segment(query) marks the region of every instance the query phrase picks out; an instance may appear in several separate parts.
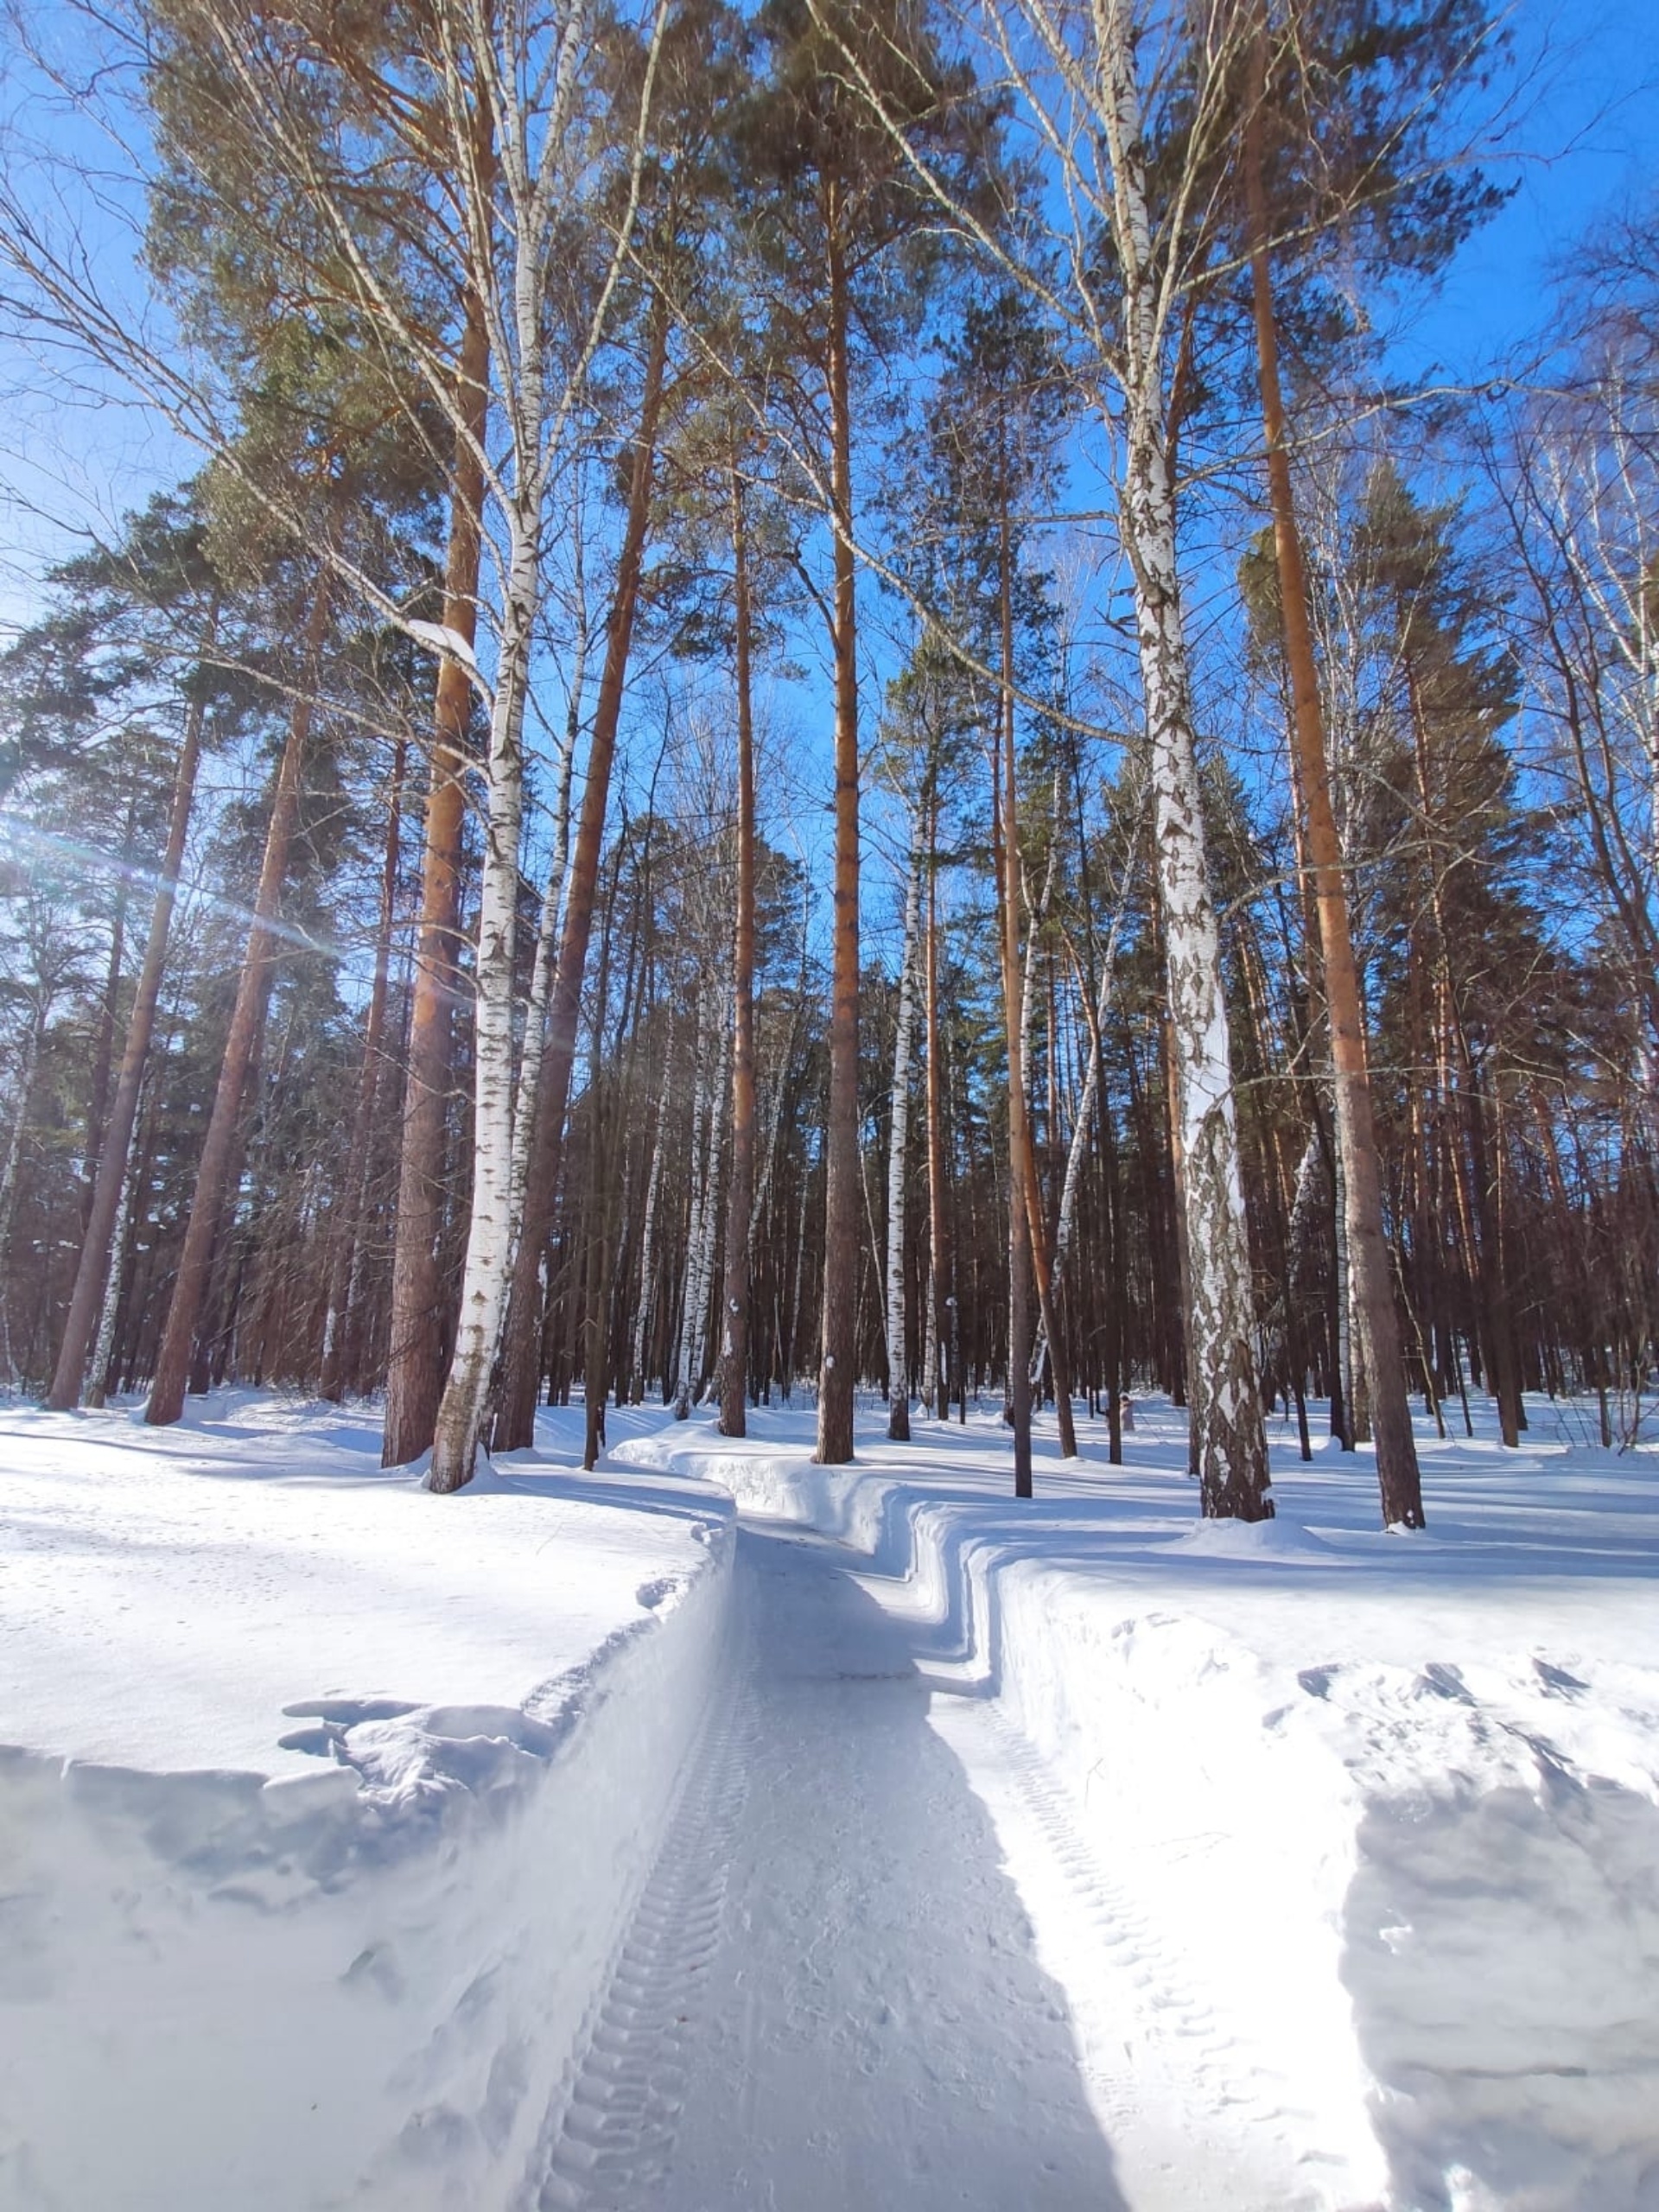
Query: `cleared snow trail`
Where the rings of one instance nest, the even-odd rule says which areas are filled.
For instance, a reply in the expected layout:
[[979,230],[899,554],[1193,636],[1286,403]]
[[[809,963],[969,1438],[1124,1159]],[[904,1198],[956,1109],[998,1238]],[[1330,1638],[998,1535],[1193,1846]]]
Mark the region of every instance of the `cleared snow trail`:
[[[750,2206],[777,2212],[1053,2209],[1286,2205],[1298,2197],[1286,2171],[1259,2196],[1192,2141],[1164,2139],[1163,2186],[1126,2192],[1105,2126],[1135,2110],[1133,2056],[1115,2084],[1079,2063],[1080,2035],[1061,1988],[1038,1961],[1036,1930],[1006,1866],[1002,1810],[991,1819],[997,1776],[1018,1789],[1020,1758],[983,1699],[933,1672],[935,1638],[858,1554],[797,1525],[746,1519],[738,1535],[733,1649],[718,1713],[601,2011],[540,2199],[540,2212],[734,2212]],[[1063,1887],[1065,1845],[1050,1831],[1021,1848],[1047,1849]]]

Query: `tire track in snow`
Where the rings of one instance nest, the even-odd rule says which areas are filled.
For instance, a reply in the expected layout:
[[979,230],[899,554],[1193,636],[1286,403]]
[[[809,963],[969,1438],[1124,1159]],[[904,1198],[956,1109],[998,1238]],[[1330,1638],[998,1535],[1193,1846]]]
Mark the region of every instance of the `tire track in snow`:
[[683,2110],[690,2049],[702,2024],[703,1979],[722,1936],[731,1850],[744,1813],[754,1723],[747,1666],[736,1630],[714,1694],[729,1694],[731,1701],[715,1709],[687,1755],[685,1782],[595,2017],[535,2204],[535,2212],[642,2212],[661,2188]]
[[[1104,1869],[1079,1826],[1072,1802],[1034,1746],[991,1700],[935,1713],[949,1740],[965,1729],[983,1732],[980,1745],[958,1747],[976,1764],[982,1754],[1002,1783],[1015,1817],[1052,1870],[1051,1904],[1071,1965],[1065,1974],[1078,2037],[1078,2063],[1103,2126],[1123,2149],[1162,2113],[1179,2116],[1185,2131],[1235,2140],[1237,2212],[1287,2212],[1330,2202],[1330,2196],[1306,2171],[1326,2162],[1304,2147],[1309,2113],[1294,2104],[1288,2082],[1251,2053],[1186,1981],[1171,1945]],[[1182,2179],[1167,2203],[1193,2202]]]

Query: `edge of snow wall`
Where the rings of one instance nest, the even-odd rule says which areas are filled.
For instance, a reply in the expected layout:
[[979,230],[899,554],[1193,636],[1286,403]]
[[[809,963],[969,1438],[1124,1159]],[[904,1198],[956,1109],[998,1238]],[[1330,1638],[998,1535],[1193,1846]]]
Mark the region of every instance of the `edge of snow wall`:
[[592,2022],[682,1786],[724,1647],[734,1535],[730,1516],[697,1525],[705,1561],[641,1590],[648,1611],[514,1708],[314,1707],[338,1763],[292,1779],[231,1771],[153,1773],[0,1747],[0,2204],[21,2212],[509,2212],[533,2205]]
[[647,1439],[623,1453],[723,1485],[744,1510],[810,1526],[869,1557],[874,1570],[901,1580],[967,1677],[986,1688],[1064,1794],[1098,1896],[1123,1923],[1163,1996],[1234,2052],[1207,2078],[1210,2093],[1284,2127],[1300,2141],[1308,2206],[1394,2208],[1394,2212],[1656,2212],[1659,2183],[1659,1807],[1631,1789],[1568,1776],[1546,1745],[1439,1682],[1446,1669],[1370,1670],[1415,1769],[1376,1753],[1376,1712],[1345,1712],[1317,1668],[1296,1674],[1197,1610],[1113,1585],[1109,1573],[986,1525],[985,1503],[919,1494],[888,1471],[822,1467],[795,1456],[715,1447]]

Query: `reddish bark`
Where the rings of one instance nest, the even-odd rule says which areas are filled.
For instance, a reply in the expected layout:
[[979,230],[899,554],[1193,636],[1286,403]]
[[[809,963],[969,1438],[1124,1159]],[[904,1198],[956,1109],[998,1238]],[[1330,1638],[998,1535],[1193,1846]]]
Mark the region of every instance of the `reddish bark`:
[[317,579],[304,640],[302,686],[292,707],[267,834],[250,931],[183,1245],[145,1416],[150,1425],[168,1425],[180,1419],[191,1368],[196,1329],[208,1285],[217,1225],[224,1201],[250,1063],[264,1022],[276,941],[274,929],[302,791],[303,766],[309,743],[317,672],[330,611],[329,580],[326,569]]

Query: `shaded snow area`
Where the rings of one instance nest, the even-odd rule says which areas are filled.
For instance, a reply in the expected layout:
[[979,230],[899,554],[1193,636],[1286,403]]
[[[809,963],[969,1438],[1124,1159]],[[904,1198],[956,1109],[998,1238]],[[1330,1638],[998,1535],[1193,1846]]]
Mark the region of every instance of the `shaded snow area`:
[[7,2212],[310,2212],[315,2207],[505,2209],[541,2183],[550,2128],[587,2039],[587,2019],[652,1866],[721,1656],[731,1531],[729,1500],[674,1478],[576,1473],[581,1414],[544,1423],[545,1448],[453,1500],[429,1497],[408,1474],[380,1472],[372,1419],[238,1393],[194,1406],[188,1427],[152,1432],[132,1416],[0,1415],[0,2205]]
[[1276,1522],[1198,1525],[1180,1414],[1147,1402],[1116,1470],[1096,1423],[1070,1464],[1043,1432],[1033,1502],[1013,1500],[1008,1436],[990,1412],[888,1446],[880,1411],[861,1415],[855,1466],[814,1468],[809,1413],[761,1412],[741,1445],[658,1412],[613,1413],[601,1471],[579,1472],[580,1409],[543,1416],[537,1444],[454,1500],[380,1471],[367,1418],[236,1394],[157,1433],[129,1416],[0,1415],[0,2212],[1659,2212],[1659,1462],[1599,1452],[1541,1403],[1523,1452],[1424,1437],[1427,1535],[1381,1534],[1370,1459],[1322,1449],[1306,1469],[1275,1431]]
[[[1115,1470],[1096,1433],[1069,1465],[1039,1448],[1035,1501],[1011,1498],[1007,1435],[988,1417],[887,1445],[880,1415],[861,1419],[855,1468],[814,1468],[806,1421],[763,1413],[741,1446],[699,1422],[622,1443],[619,1457],[729,1486],[745,1514],[737,1564],[738,1652],[717,1777],[677,1845],[676,1902],[661,1915],[671,1963],[619,1986],[619,2027],[586,2073],[543,2204],[709,2212],[724,2207],[1128,2207],[1137,2212],[1379,2207],[1436,2212],[1637,2212],[1659,2196],[1659,1464],[1568,1446],[1553,1408],[1536,1405],[1526,1449],[1421,1437],[1430,1530],[1420,1537],[1381,1533],[1370,1459],[1321,1449],[1306,1469],[1275,1432],[1276,1522],[1198,1526],[1180,1415],[1148,1405]],[[652,2005],[671,2024],[640,2037],[627,2022]],[[643,2100],[618,2118],[611,2082]]]

